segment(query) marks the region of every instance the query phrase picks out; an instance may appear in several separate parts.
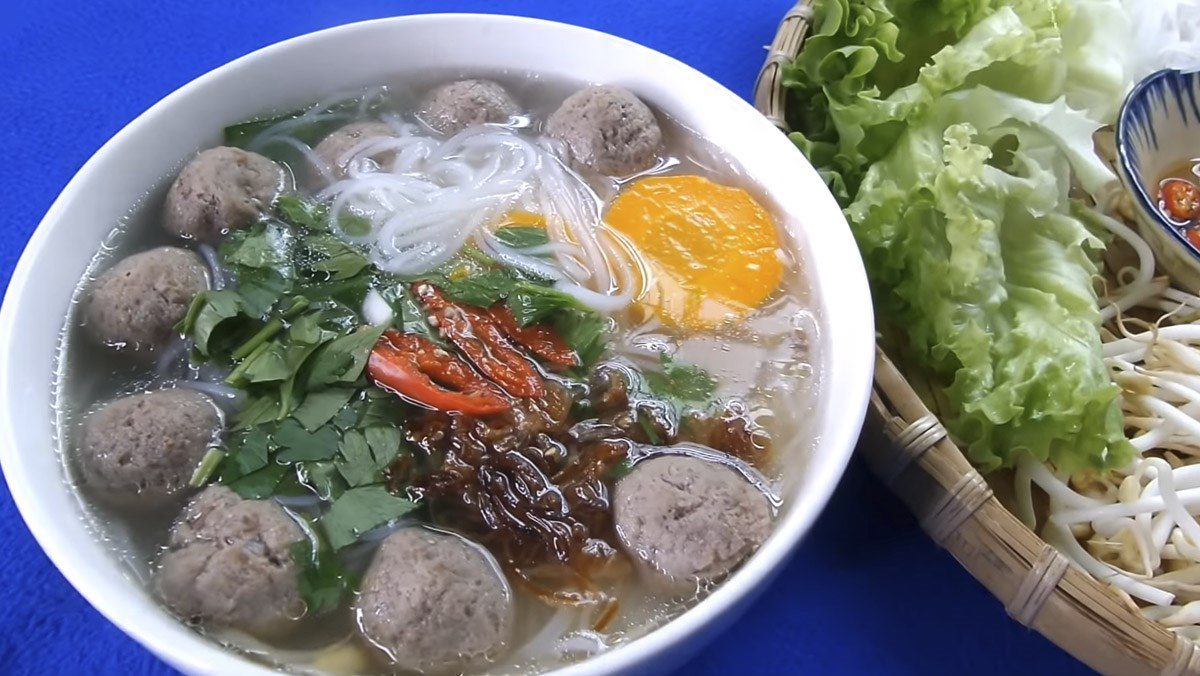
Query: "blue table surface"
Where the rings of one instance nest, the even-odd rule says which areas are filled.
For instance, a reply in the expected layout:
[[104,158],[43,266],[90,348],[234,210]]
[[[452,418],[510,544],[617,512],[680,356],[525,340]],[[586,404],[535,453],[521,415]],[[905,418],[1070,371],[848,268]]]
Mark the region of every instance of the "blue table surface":
[[[615,0],[601,3],[527,0],[521,2],[344,0],[316,2],[273,0],[202,2],[46,2],[3,0],[0,5],[0,186],[3,196],[0,235],[0,289],[4,289],[32,229],[73,174],[104,141],[161,97],[206,71],[269,43],[338,24],[391,15],[440,11],[509,13],[580,24],[637,41],[687,62],[747,98],[768,43],[791,0],[726,0],[706,2]],[[903,506],[855,459],[822,518],[775,583],[732,628],[708,645],[681,674],[763,673],[1083,673],[1085,668],[1039,635],[1013,623],[986,590],[924,536]],[[0,565],[7,589],[0,613],[0,673],[161,674],[172,670],[113,627],[70,587],[33,541],[3,484],[0,488]]]

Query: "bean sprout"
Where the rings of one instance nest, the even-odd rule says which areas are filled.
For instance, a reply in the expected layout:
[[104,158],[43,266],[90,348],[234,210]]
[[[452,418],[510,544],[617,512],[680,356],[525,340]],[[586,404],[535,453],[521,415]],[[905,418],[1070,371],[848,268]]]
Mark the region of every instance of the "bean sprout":
[[[1169,626],[1186,628],[1200,637],[1200,455],[1200,324],[1187,323],[1200,311],[1200,296],[1171,287],[1167,278],[1155,276],[1155,262],[1149,246],[1137,233],[1116,219],[1098,213],[1091,219],[1107,229],[1136,255],[1137,264],[1115,271],[1116,288],[1100,302],[1104,322],[1102,356],[1121,392],[1120,401],[1129,440],[1139,455],[1130,465],[1113,471],[1070,477],[1056,473],[1053,467],[1026,457],[1015,471],[1015,512],[1026,523],[1037,527],[1032,487],[1036,486],[1050,498],[1042,529],[1043,537],[1092,575],[1115,586],[1146,605],[1145,616]],[[1175,571],[1184,562],[1197,579],[1182,582]],[[1153,323],[1140,318],[1158,316]]]

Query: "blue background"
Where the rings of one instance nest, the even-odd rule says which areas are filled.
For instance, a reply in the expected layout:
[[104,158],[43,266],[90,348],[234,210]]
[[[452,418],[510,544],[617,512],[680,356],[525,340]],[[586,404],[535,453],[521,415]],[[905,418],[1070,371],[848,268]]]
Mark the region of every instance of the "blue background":
[[[48,2],[0,0],[0,267],[0,290],[5,288],[27,238],[51,202],[85,160],[116,131],[164,95],[201,74],[243,54],[279,40],[342,23],[390,15],[442,11],[475,11],[527,15],[584,25],[637,41],[689,63],[747,98],[768,43],[791,0],[726,0],[707,2],[612,0],[601,3],[527,0],[523,2],[393,2],[354,0],[305,3],[284,0],[163,2]],[[821,673],[1083,673],[1085,668],[1041,637],[1009,620],[1001,606],[949,556],[927,540],[903,507],[855,459],[830,506],[781,577],[734,627],[703,651],[684,671],[693,674],[817,672]],[[24,527],[5,486],[0,486],[0,565],[6,590],[0,606],[0,672],[161,674],[171,670],[99,616],[58,574]]]

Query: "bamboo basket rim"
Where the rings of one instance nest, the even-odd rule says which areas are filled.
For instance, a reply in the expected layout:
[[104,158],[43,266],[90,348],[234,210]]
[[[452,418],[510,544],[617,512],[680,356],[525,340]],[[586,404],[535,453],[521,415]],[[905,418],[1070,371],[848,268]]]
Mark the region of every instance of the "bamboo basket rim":
[[[1124,597],[1071,561],[1010,513],[997,499],[983,476],[972,466],[891,359],[878,347],[869,424],[880,426],[890,443],[859,449],[870,468],[916,515],[923,530],[1003,603],[1011,618],[1037,631],[1095,671],[1112,674],[1175,676],[1200,673],[1200,652],[1195,643],[1146,618]],[[816,0],[799,0],[782,18],[754,87],[754,106],[783,132],[789,131],[786,119],[788,94],[783,85],[783,67],[798,57],[813,21]]]

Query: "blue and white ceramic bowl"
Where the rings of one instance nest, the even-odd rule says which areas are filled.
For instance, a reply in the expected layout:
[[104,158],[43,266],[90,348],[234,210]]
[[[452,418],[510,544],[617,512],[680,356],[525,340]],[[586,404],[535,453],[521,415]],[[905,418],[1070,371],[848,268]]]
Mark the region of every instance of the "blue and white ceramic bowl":
[[1164,69],[1149,76],[1132,88],[1121,110],[1117,125],[1118,171],[1122,182],[1131,195],[1141,233],[1155,252],[1159,268],[1167,272],[1175,283],[1194,291],[1200,288],[1200,254],[1188,242],[1182,228],[1168,220],[1158,209],[1159,182],[1181,163],[1200,155],[1200,74]]

